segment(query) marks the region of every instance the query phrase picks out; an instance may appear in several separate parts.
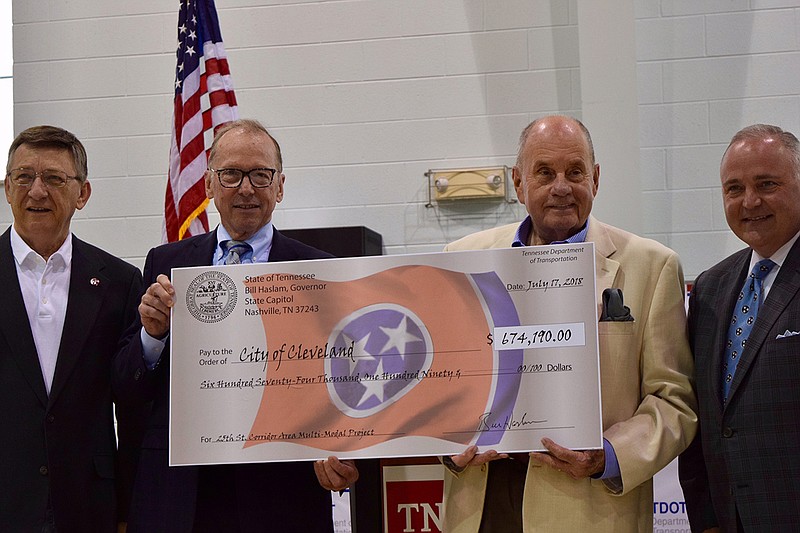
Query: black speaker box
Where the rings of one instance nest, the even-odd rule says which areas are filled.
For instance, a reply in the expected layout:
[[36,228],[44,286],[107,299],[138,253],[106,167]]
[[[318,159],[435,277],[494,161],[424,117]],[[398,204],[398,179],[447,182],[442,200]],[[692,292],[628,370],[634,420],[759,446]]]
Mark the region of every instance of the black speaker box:
[[280,230],[281,233],[309,245],[332,254],[337,257],[350,257],[383,255],[382,240],[382,235],[364,226],[352,226],[350,227],[338,227]]

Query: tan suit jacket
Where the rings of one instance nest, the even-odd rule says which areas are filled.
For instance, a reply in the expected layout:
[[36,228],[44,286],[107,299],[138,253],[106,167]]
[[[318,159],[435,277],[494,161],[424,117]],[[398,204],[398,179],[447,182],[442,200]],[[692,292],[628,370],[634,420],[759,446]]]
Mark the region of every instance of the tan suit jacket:
[[[653,507],[652,477],[688,446],[697,431],[696,403],[690,380],[693,364],[686,333],[683,274],[677,255],[659,243],[645,239],[590,218],[587,240],[595,243],[598,310],[599,319],[603,289],[613,287],[622,289],[625,305],[631,309],[634,322],[599,322],[599,343],[604,436],[612,445],[618,458],[623,486],[622,492],[616,495],[600,480],[586,479],[574,480],[567,475],[531,461],[528,468],[523,507],[523,532],[568,532],[583,531],[620,533],[652,531]],[[475,533],[479,530],[489,465],[470,467],[460,474],[446,473],[444,532],[449,533]],[[512,224],[470,235],[447,246],[445,250],[460,250],[510,247],[518,225]]]

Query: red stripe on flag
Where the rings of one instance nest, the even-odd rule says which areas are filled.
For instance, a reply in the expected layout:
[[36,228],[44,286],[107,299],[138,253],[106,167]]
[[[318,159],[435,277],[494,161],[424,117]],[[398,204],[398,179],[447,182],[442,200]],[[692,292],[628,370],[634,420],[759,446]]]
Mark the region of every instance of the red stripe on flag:
[[179,140],[181,139],[183,127],[183,103],[181,95],[177,94],[174,100],[174,115],[173,119],[174,133],[174,137],[171,142],[175,144],[176,138],[178,141],[177,146],[180,147]]
[[206,130],[213,128],[213,119],[211,109],[209,109],[204,111],[202,115],[203,125],[203,129]]
[[190,120],[195,115],[201,111],[201,95],[205,93],[198,91],[183,102],[182,117],[184,124]]
[[[202,132],[186,144],[180,155],[181,161],[181,172],[198,157],[205,150],[204,139]],[[201,170],[205,171],[205,166],[203,166]],[[200,174],[199,178],[202,178],[202,174]]]
[[177,222],[179,218],[176,212],[173,194],[169,181],[168,182],[166,187],[165,208],[165,226],[168,242],[172,242],[178,240],[178,230],[181,225]]
[[179,212],[184,219],[199,205],[206,200],[204,180],[202,179],[193,184],[190,189],[185,192],[179,203]]
[[221,90],[213,91],[208,94],[212,109],[213,108],[222,105],[229,105],[229,94],[231,95],[234,93]]
[[209,76],[220,73],[219,66],[219,60],[215,58],[208,58],[205,63],[205,76]]
[[229,76],[230,74],[229,66],[227,58],[222,58],[215,60],[218,64],[218,69],[221,75]]

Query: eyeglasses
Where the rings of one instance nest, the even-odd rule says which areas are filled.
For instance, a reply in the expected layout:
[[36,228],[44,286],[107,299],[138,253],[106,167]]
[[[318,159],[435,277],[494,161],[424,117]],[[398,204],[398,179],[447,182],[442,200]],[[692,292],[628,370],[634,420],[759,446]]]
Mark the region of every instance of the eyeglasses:
[[37,177],[41,177],[43,183],[46,187],[53,188],[63,188],[70,179],[78,179],[78,176],[69,176],[64,172],[59,170],[49,169],[39,172],[26,168],[17,168],[8,172],[6,176],[16,185],[22,187],[31,187],[35,181]]
[[237,188],[241,186],[245,177],[247,177],[254,188],[264,188],[268,187],[272,184],[274,176],[277,170],[269,168],[256,168],[246,171],[240,169],[232,168],[215,169],[209,168],[209,171],[216,173],[221,186],[227,188]]

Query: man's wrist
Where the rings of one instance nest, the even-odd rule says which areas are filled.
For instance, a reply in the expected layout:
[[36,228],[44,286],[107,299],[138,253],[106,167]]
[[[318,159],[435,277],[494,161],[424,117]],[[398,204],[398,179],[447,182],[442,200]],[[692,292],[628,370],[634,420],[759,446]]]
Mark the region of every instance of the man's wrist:
[[446,467],[454,473],[459,473],[463,472],[466,468],[466,466],[460,467],[454,462],[450,456],[443,456],[442,461],[445,467]]

